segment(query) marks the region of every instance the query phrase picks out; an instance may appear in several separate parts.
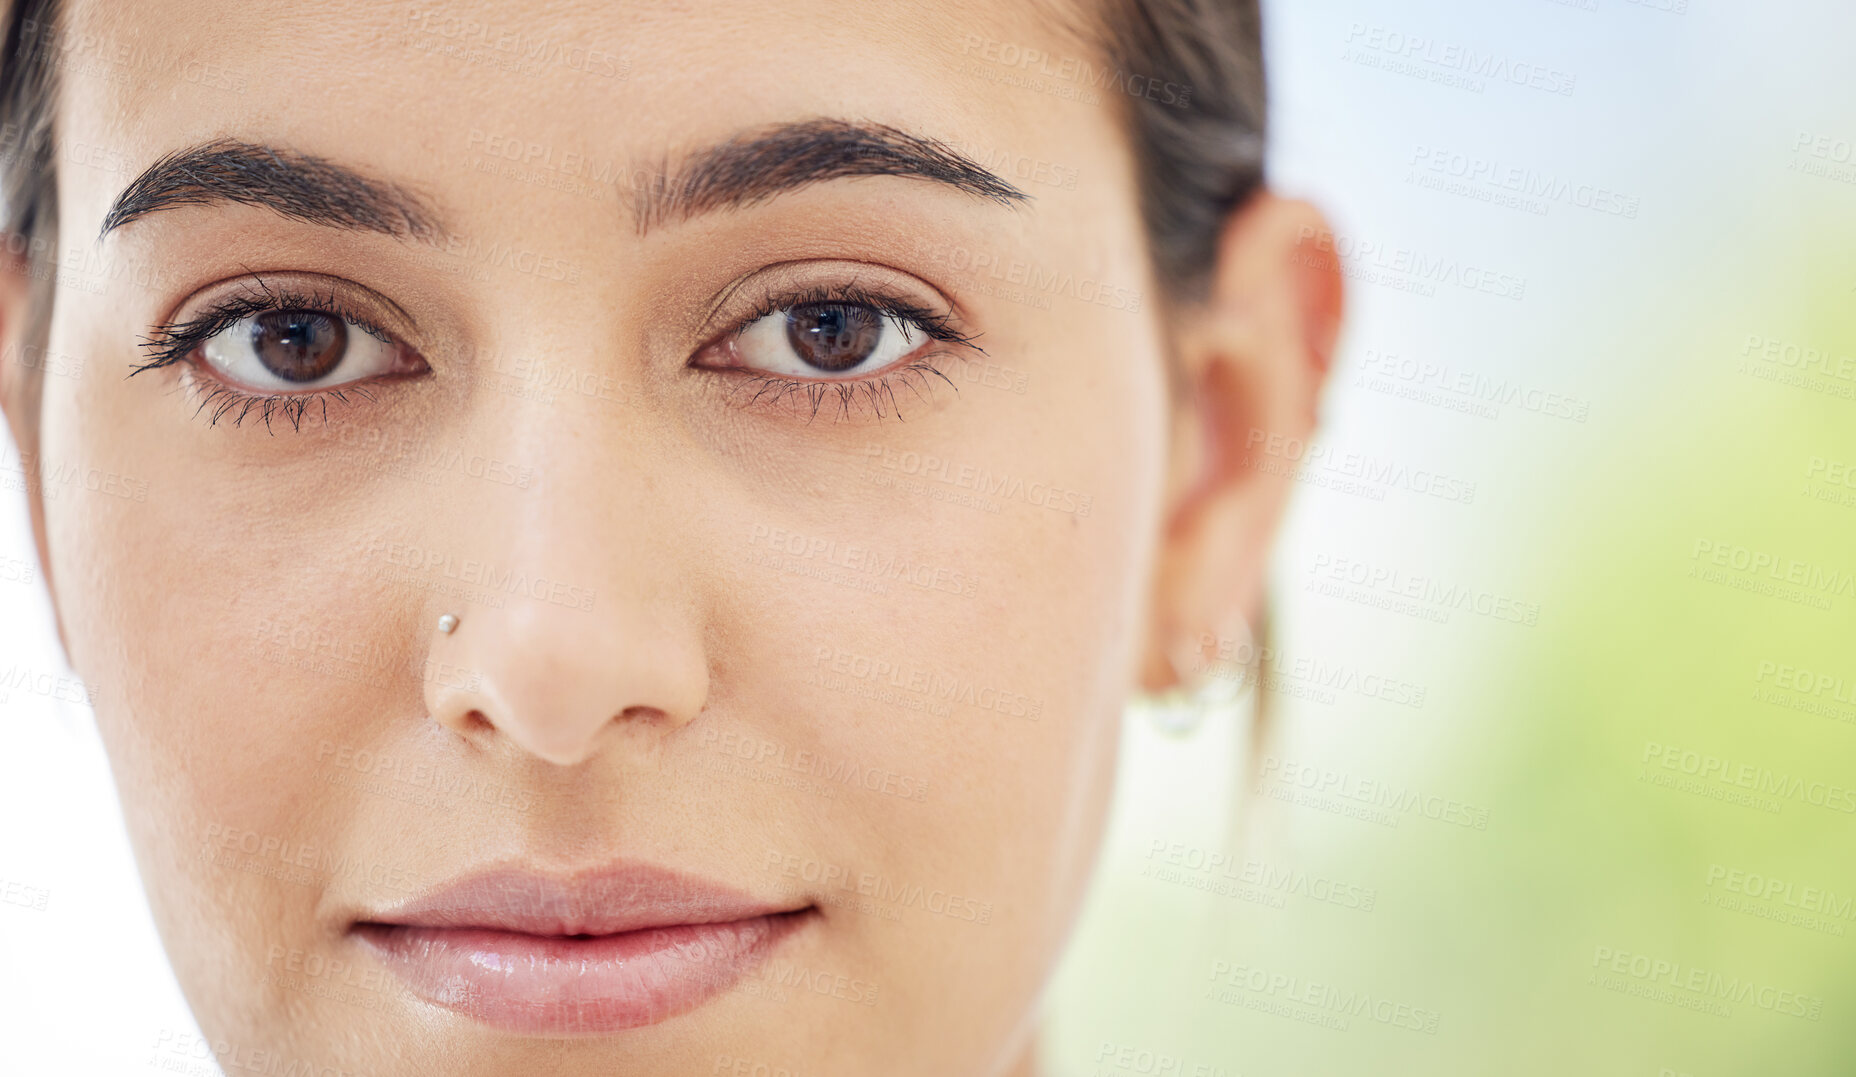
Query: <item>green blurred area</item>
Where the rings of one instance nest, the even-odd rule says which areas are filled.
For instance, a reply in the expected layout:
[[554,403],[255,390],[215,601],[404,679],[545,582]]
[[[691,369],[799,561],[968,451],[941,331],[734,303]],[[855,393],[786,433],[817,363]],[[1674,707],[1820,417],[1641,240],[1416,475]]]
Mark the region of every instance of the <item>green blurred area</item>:
[[[1837,237],[1850,235],[1849,191],[1823,184],[1785,189],[1792,224],[1719,264],[1671,267],[1665,288],[1693,291],[1679,323],[1663,308],[1603,341],[1620,373],[1601,398],[1608,420],[1566,452],[1544,452],[1507,422],[1481,432],[1504,476],[1543,511],[1517,523],[1517,501],[1444,522],[1422,521],[1541,601],[1538,626],[1428,625],[1278,587],[1302,612],[1304,650],[1347,625],[1422,657],[1433,694],[1422,712],[1388,717],[1383,704],[1349,697],[1327,706],[1288,699],[1268,755],[1297,760],[1305,802],[1277,800],[1268,781],[1227,836],[1220,795],[1235,771],[1229,730],[1204,730],[1211,744],[1169,743],[1133,720],[1116,820],[1077,943],[1053,990],[1047,1054],[1053,1075],[1615,1074],[1645,1077],[1856,1074],[1856,529],[1856,285]],[[1431,796],[1486,811],[1486,829],[1425,814]]]

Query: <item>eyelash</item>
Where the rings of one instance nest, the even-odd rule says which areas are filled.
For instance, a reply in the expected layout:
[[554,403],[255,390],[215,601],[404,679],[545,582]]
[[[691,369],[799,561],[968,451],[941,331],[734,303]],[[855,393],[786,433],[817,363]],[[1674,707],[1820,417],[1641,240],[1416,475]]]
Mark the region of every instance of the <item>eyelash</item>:
[[[205,342],[247,317],[273,310],[308,310],[343,319],[387,344],[395,339],[332,293],[270,286],[257,279],[261,295],[233,295],[193,318],[156,325],[140,345],[149,358],[133,366],[129,376],[171,366],[192,365],[192,356]],[[800,396],[810,403],[809,422],[814,420],[829,394],[837,394],[837,418],[849,418],[853,405],[866,404],[880,421],[889,413],[902,420],[895,389],[901,384],[924,396],[916,381],[932,390],[931,375],[960,390],[934,362],[951,353],[931,351],[874,375],[851,379],[803,379],[732,367],[747,386],[758,386],[746,406],[776,406]],[[985,355],[976,335],[959,329],[952,314],[926,308],[901,295],[854,283],[839,286],[817,286],[794,292],[770,293],[715,341],[734,341],[759,319],[807,303],[859,303],[914,325],[933,341]],[[318,405],[326,422],[330,400],[346,405],[352,398],[375,399],[363,383],[291,394],[253,393],[233,387],[209,376],[188,378],[182,388],[203,393],[193,414],[208,411],[209,426],[229,416],[235,428],[249,418],[261,419],[269,431],[274,418],[288,419],[296,431],[311,405]]]
[[[746,386],[758,386],[746,406],[776,406],[800,396],[810,404],[808,422],[813,421],[830,393],[838,397],[837,418],[849,418],[853,404],[867,404],[878,420],[885,418],[885,400],[890,414],[903,419],[894,393],[899,383],[923,395],[910,380],[911,375],[932,391],[929,375],[940,378],[958,393],[958,387],[934,362],[951,352],[928,352],[877,374],[851,379],[819,379],[793,378],[746,368],[734,368]],[[952,314],[924,307],[901,295],[854,282],[839,286],[816,286],[806,289],[768,294],[719,338],[734,341],[761,318],[809,303],[859,303],[915,325],[932,340],[985,355],[985,350],[977,344],[978,334],[961,331]]]
[[[245,318],[272,310],[308,310],[341,318],[385,343],[394,343],[394,338],[332,293],[302,291],[285,287],[275,288],[254,277],[263,296],[237,295],[228,297],[193,318],[156,325],[140,345],[150,358],[132,367],[129,376],[174,365],[187,364],[198,348],[211,338]],[[347,405],[355,397],[372,402],[373,396],[362,383],[293,394],[250,393],[213,379],[195,377],[183,383],[185,390],[204,391],[194,413],[196,417],[211,405],[208,424],[213,426],[229,415],[235,428],[255,413],[269,431],[274,417],[288,418],[294,430],[300,430],[302,419],[311,405],[320,405],[322,420],[327,421],[329,401]]]

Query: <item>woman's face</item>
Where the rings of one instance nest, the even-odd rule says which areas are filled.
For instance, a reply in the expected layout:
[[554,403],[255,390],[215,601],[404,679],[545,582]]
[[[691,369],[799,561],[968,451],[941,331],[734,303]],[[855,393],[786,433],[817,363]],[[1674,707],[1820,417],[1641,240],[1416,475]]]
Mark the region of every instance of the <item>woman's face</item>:
[[[153,909],[183,988],[217,1050],[268,1051],[355,1073],[991,1073],[1023,1058],[1034,1004],[1083,894],[1109,790],[1117,723],[1141,657],[1168,457],[1165,368],[1125,135],[1110,91],[1089,88],[1084,51],[1030,4],[333,3],[303,7],[193,0],[72,4],[58,38],[60,273],[49,348],[110,375],[46,379],[41,439],[48,466],[110,481],[47,482],[46,533],[58,609],[73,663],[89,682]],[[124,198],[131,180],[176,151],[196,154]],[[948,143],[971,168],[905,136]]]

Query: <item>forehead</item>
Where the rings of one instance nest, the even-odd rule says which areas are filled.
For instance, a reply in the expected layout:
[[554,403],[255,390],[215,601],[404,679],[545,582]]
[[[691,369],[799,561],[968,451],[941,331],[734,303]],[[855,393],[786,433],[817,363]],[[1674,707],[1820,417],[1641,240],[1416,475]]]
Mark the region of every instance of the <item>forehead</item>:
[[60,84],[59,134],[67,159],[90,167],[61,170],[61,184],[74,194],[62,210],[91,235],[111,199],[142,168],[172,150],[229,135],[348,161],[485,209],[507,209],[509,184],[485,183],[483,174],[537,168],[612,181],[691,146],[712,143],[760,126],[816,116],[883,123],[958,146],[981,159],[1063,160],[1116,133],[1110,106],[1027,69],[1025,56],[1040,57],[1039,69],[1075,73],[1096,63],[1075,31],[1081,13],[1055,19],[1046,3],[709,2],[685,3],[519,0],[429,3],[334,2],[308,6],[252,4],[243,0],[70,0],[54,42]]

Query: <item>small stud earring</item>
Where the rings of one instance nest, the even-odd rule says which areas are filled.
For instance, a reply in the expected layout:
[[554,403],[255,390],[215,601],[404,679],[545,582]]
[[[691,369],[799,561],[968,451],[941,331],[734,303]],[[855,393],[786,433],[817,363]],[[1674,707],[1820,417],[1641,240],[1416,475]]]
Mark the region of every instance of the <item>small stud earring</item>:
[[[1205,660],[1201,647],[1180,638],[1167,648],[1167,658],[1175,679],[1174,687],[1145,698],[1150,719],[1161,732],[1176,737],[1188,737],[1200,727],[1211,712],[1231,705],[1256,683],[1260,672],[1252,661],[1242,666],[1219,668],[1219,664]],[[1240,618],[1233,638],[1214,636],[1222,648],[1240,643],[1235,649],[1254,658],[1255,650],[1247,623]]]
[[459,624],[459,617],[450,613],[446,613],[439,618],[437,627],[440,633],[448,635],[455,631]]

